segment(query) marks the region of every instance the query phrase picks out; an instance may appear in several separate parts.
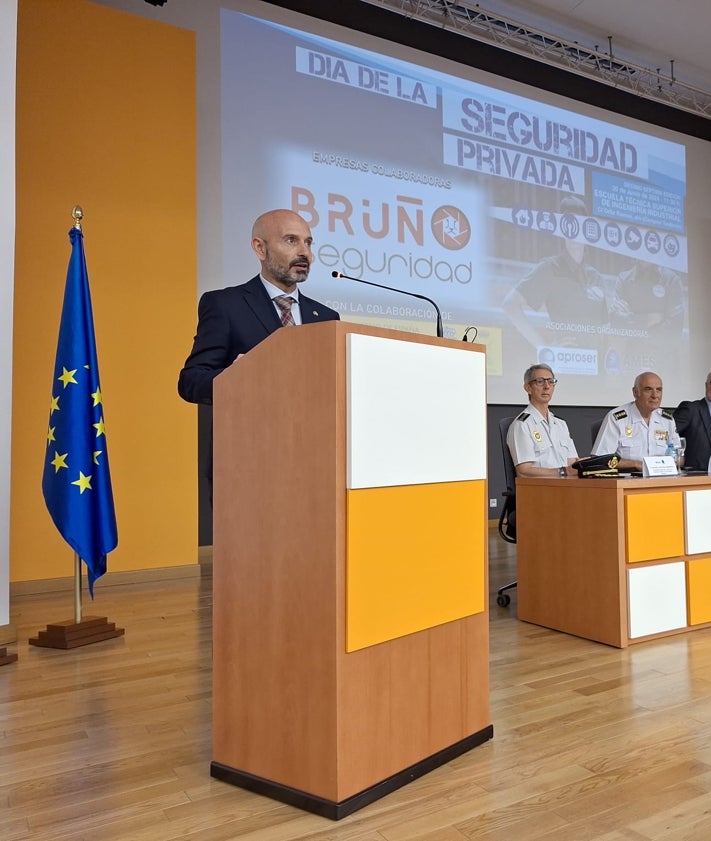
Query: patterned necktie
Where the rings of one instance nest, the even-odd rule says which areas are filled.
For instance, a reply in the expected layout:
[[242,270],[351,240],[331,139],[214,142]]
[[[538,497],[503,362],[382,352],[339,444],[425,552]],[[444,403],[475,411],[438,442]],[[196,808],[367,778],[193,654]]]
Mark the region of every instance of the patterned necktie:
[[286,295],[280,295],[273,299],[281,311],[281,322],[283,327],[295,326],[295,322],[291,310],[292,306],[295,302],[295,299]]

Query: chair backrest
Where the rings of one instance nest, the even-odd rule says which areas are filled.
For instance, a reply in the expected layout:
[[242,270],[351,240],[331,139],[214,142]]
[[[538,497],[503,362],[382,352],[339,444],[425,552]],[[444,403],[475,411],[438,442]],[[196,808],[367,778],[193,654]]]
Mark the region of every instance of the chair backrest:
[[506,541],[510,543],[516,543],[516,493],[515,486],[516,472],[514,463],[506,441],[509,428],[516,416],[502,418],[499,422],[499,429],[501,441],[506,490],[504,492],[504,503],[499,517],[498,526],[499,535]]
[[515,484],[516,472],[512,457],[506,441],[509,428],[516,417],[516,416],[502,418],[499,422],[499,428],[501,441],[504,471],[507,492],[515,494]]
[[605,418],[601,418],[591,423],[591,447],[594,446],[595,442],[601,426]]

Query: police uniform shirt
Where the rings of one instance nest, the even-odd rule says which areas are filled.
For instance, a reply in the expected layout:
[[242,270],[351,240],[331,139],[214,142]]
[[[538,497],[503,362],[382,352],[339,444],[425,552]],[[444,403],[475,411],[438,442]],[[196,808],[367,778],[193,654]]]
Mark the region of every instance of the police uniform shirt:
[[529,274],[520,281],[516,288],[533,310],[546,309],[550,322],[562,324],[568,323],[600,325],[608,320],[607,306],[602,277],[590,264],[578,264],[565,252],[546,258],[533,268]]
[[616,300],[613,300],[611,309],[614,323],[622,323],[629,327],[636,327],[649,330],[652,335],[662,332],[680,336],[682,331],[684,314],[683,297],[683,288],[679,276],[674,272],[666,268],[647,264],[637,266],[620,274],[615,287],[615,299],[619,298],[622,303],[622,312],[617,312]]
[[622,459],[639,460],[647,456],[665,455],[670,440],[676,448],[680,443],[672,413],[666,409],[657,408],[651,413],[648,424],[644,422],[635,403],[631,402],[615,409],[608,413],[604,420],[592,450],[592,455],[597,455],[617,452]]
[[515,465],[530,462],[536,467],[549,468],[557,468],[567,465],[569,460],[577,457],[577,452],[565,421],[557,417],[549,410],[547,421],[539,410],[529,404],[526,410],[519,415],[511,424],[507,436],[507,443]]

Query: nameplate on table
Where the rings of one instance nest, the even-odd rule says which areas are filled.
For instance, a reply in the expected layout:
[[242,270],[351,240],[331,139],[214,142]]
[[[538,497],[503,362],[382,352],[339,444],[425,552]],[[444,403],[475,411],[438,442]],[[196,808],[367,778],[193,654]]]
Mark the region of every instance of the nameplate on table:
[[679,474],[673,456],[649,456],[642,459],[643,465],[643,478],[666,476],[674,476]]

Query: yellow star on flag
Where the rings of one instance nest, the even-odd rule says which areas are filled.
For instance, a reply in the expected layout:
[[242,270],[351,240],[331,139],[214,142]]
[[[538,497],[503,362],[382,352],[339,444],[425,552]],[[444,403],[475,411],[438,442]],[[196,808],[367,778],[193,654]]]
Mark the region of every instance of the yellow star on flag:
[[80,488],[80,492],[82,495],[85,489],[91,489],[91,476],[85,476],[80,470],[79,475],[79,479],[70,484],[76,485]]
[[74,378],[74,374],[76,373],[77,369],[70,371],[63,367],[63,374],[57,378],[63,382],[64,388],[70,383],[77,384],[77,382]]
[[98,465],[99,464],[98,457],[103,451],[94,451],[93,454],[93,463]]
[[105,434],[105,426],[103,416],[101,416],[99,422],[91,425],[97,430],[96,437]]
[[102,403],[102,397],[101,393],[100,388],[97,387],[97,391],[90,394],[92,395],[93,401],[93,406],[96,406]]
[[50,410],[50,417],[54,411],[59,411],[59,396],[52,396]]
[[56,440],[54,436],[54,433],[56,429],[56,427],[50,427],[48,430],[47,436],[47,440],[48,444]]
[[54,459],[50,463],[55,467],[55,473],[59,472],[60,468],[69,468],[65,461],[68,454],[69,453],[59,454],[56,450]]

